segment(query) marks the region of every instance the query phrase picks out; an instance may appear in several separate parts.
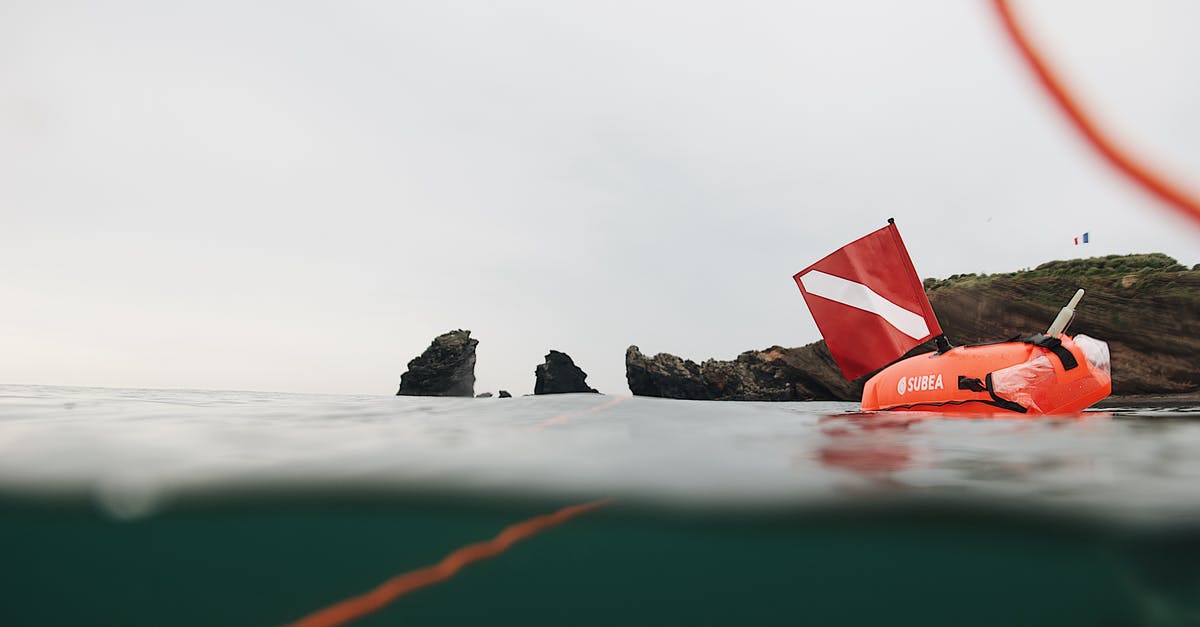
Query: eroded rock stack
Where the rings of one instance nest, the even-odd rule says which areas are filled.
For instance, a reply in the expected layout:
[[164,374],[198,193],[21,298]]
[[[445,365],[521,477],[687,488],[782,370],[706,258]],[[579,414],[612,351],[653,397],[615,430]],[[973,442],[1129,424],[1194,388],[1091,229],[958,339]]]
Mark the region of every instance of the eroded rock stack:
[[419,396],[441,396],[472,397],[475,379],[474,370],[476,359],[475,350],[479,340],[470,339],[470,331],[460,329],[443,334],[435,338],[426,350],[408,363],[408,370],[402,375],[398,395]]
[[586,383],[587,374],[579,368],[567,354],[551,349],[545,357],[545,363],[536,366],[534,395],[572,393],[581,392],[598,393],[595,389],[589,387]]

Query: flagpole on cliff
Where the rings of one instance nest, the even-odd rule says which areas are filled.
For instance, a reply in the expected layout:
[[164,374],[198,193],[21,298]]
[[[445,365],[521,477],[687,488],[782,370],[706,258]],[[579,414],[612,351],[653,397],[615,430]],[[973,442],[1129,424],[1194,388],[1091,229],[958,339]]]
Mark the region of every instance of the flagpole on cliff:
[[[937,353],[942,354],[952,349],[953,347],[944,332],[934,338]],[[895,221],[893,217],[889,217],[887,221],[890,226],[895,228]]]

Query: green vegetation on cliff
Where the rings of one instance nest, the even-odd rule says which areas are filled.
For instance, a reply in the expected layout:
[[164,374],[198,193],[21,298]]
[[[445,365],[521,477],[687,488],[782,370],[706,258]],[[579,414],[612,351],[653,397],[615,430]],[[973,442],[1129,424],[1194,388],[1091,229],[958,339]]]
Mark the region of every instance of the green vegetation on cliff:
[[[1148,275],[1162,273],[1189,272],[1188,268],[1164,253],[1149,253],[1145,254],[1113,255],[1080,259],[1048,261],[1032,269],[1006,273],[988,274],[956,274],[944,279],[926,278],[923,285],[928,293],[946,287],[977,285],[999,279],[1032,279],[1046,277],[1090,279],[1108,277],[1123,280],[1132,274],[1134,279]],[[1190,271],[1200,271],[1199,264]]]

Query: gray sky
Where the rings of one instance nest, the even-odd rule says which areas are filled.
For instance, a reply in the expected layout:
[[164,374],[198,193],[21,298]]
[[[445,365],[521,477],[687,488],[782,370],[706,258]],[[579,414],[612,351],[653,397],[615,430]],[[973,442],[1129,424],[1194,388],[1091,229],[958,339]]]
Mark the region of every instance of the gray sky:
[[[405,364],[442,331],[468,327],[479,340],[476,391],[532,392],[534,368],[550,347],[569,353],[601,391],[625,393],[623,352],[630,343],[699,360],[777,344],[794,347],[820,338],[790,275],[834,249],[896,217],[921,276],[1010,271],[1053,259],[1161,250],[1189,265],[1200,263],[1200,231],[1116,175],[1087,148],[1039,91],[984,2],[490,2],[72,2],[7,0],[0,13],[0,383],[394,393]],[[1015,8],[1079,94],[1118,138],[1193,190],[1200,188],[1200,42],[1194,36],[1200,3],[1022,2]],[[1071,237],[1085,230],[1094,243],[1074,248]]]

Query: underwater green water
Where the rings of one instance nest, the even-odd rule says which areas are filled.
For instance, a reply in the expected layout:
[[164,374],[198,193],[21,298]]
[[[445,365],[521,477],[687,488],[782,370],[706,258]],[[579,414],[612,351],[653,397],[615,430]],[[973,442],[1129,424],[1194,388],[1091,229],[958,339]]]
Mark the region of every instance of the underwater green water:
[[[416,591],[356,623],[362,625],[611,624],[1026,625],[1193,625],[1200,614],[1200,536],[1195,529],[1136,531],[1034,512],[945,503],[751,514],[629,511],[616,503],[529,538],[493,559],[471,564],[447,582]],[[497,504],[341,502],[304,501],[189,507],[138,520],[118,521],[97,512],[44,504],[7,504],[2,508],[0,625],[280,625],[344,598],[360,594],[400,572],[432,564],[456,547],[489,538],[506,525],[555,508],[550,502],[503,507]]]

